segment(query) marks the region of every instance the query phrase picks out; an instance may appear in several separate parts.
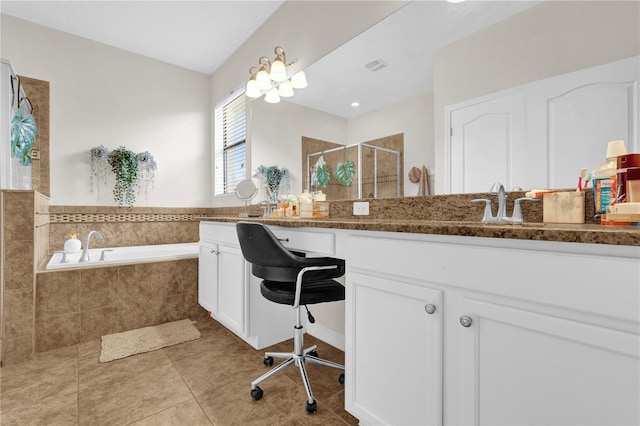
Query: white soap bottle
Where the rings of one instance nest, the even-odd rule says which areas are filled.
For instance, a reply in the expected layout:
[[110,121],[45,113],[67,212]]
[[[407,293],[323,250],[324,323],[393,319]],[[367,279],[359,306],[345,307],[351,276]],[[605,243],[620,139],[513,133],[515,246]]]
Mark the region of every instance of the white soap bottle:
[[594,196],[594,220],[600,222],[602,217],[606,212],[607,207],[615,200],[615,185],[617,170],[617,156],[627,154],[623,140],[615,140],[608,143],[605,163],[596,168],[592,173],[592,184]]

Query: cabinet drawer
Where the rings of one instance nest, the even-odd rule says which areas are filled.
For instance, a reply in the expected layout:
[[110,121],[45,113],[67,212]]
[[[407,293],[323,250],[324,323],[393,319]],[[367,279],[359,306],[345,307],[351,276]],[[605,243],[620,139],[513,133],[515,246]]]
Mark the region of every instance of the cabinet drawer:
[[279,227],[270,228],[276,237],[282,241],[283,245],[290,249],[327,255],[334,255],[335,251],[335,238],[333,233],[323,232],[300,231]]
[[234,246],[239,246],[235,223],[220,223],[206,222],[202,222],[200,222],[199,229],[200,240],[219,242]]

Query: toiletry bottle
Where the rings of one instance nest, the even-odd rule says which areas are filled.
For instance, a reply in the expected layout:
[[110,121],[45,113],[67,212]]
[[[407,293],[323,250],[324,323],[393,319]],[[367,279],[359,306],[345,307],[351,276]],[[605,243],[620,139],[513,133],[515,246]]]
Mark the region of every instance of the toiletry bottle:
[[626,154],[626,149],[622,140],[615,140],[608,143],[605,163],[596,168],[592,174],[592,183],[594,195],[594,221],[600,222],[604,214],[605,216],[607,207],[615,200],[615,183],[617,171],[617,156]]

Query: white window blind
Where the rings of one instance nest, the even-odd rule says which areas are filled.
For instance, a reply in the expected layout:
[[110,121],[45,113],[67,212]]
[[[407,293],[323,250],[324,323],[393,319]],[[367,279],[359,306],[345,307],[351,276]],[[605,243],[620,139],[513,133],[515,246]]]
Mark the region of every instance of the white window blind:
[[214,152],[215,160],[215,196],[233,193],[238,183],[246,178],[246,119],[245,98],[244,91],[240,95],[234,94],[217,105],[215,109],[215,148]]

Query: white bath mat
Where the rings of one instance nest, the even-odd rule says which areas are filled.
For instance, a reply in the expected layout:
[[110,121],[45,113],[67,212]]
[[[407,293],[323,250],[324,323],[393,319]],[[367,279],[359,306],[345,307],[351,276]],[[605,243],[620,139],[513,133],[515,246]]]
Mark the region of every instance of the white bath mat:
[[197,339],[201,337],[200,331],[193,325],[194,321],[187,319],[156,325],[119,333],[102,336],[102,348],[100,358],[101,363],[123,358],[136,354],[147,352],[184,342]]

